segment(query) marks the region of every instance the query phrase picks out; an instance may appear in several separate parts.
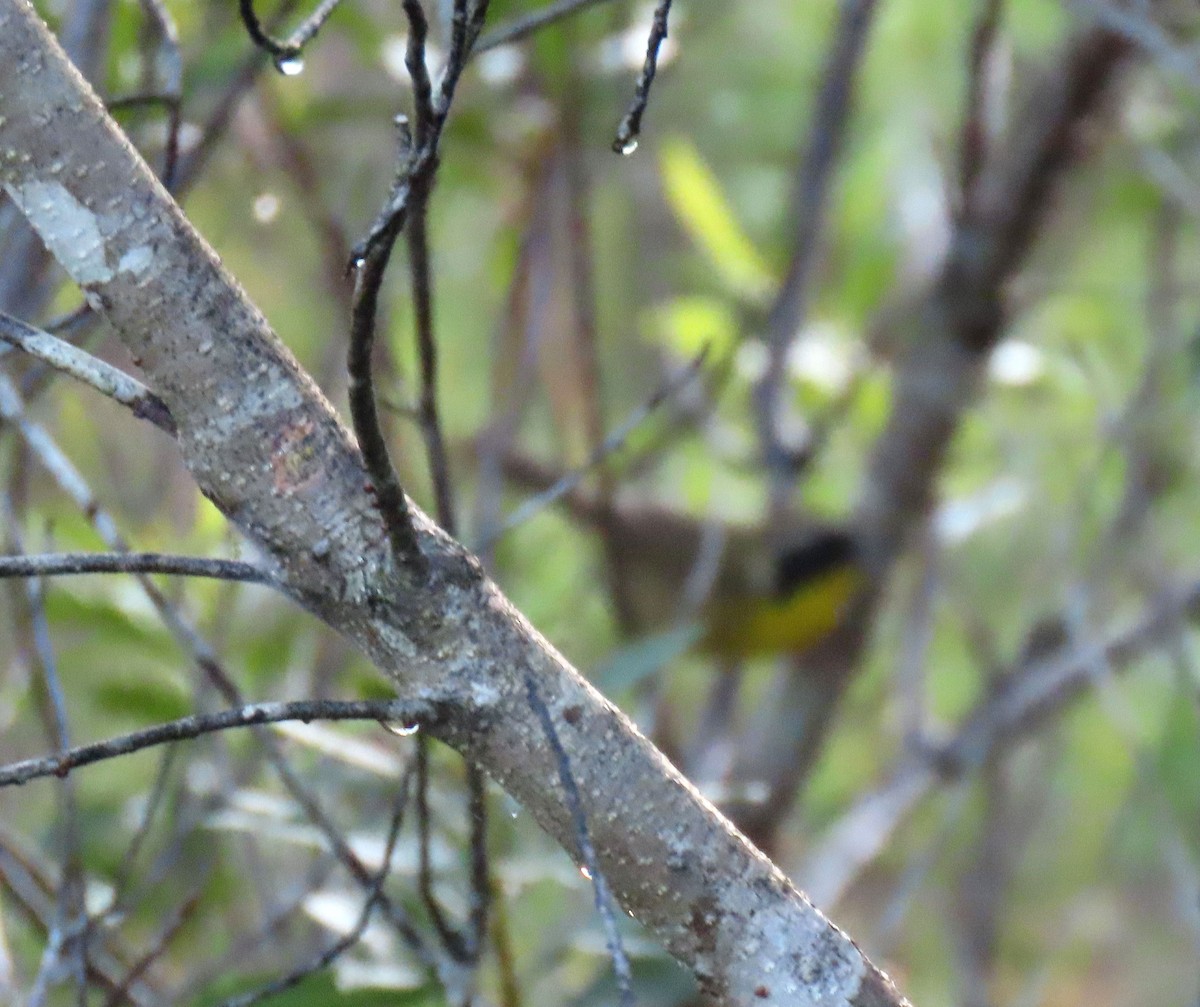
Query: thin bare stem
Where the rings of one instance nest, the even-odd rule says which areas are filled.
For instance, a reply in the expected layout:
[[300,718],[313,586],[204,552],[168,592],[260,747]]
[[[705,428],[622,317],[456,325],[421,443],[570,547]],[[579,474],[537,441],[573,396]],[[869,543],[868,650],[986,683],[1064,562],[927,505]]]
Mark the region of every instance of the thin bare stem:
[[378,415],[375,397],[371,360],[374,343],[379,294],[395,236],[391,240],[373,247],[356,272],[348,361],[348,398],[353,426],[380,513],[385,525],[393,555],[397,561],[417,571],[424,570],[425,561],[421,553],[407,500],[393,465]]
[[[438,83],[431,106],[432,112],[427,136],[423,141],[418,138],[405,169],[367,235],[351,252],[351,266],[357,268],[369,260],[373,251],[381,244],[394,242],[405,224],[416,181],[430,177],[436,170],[438,147],[457,86],[485,20],[489,5],[488,0],[478,0],[468,12],[456,13],[456,18],[465,19],[461,29],[455,28],[455,39]],[[409,14],[410,7],[419,8],[418,0],[406,0],[405,11]],[[406,55],[406,66],[410,61],[411,48]],[[410,32],[410,47],[415,43]],[[421,85],[414,79],[414,88]]]
[[468,955],[462,934],[449,922],[433,888],[433,876],[430,852],[431,846],[430,815],[428,805],[428,792],[429,778],[428,755],[430,740],[426,734],[420,734],[417,739],[416,770],[416,804],[418,839],[418,886],[422,903],[444,948],[458,961],[467,961]]
[[418,414],[434,491],[435,507],[439,523],[452,535],[457,535],[457,516],[447,452],[440,413],[438,393],[438,357],[433,315],[433,284],[427,226],[428,191],[424,191],[413,199],[406,233],[420,372],[420,386]]
[[146,61],[153,66],[161,99],[167,114],[167,128],[161,179],[168,191],[173,190],[177,173],[179,154],[179,138],[182,121],[182,93],[183,63],[176,25],[163,0],[140,0],[144,16],[154,26],[159,38],[159,50],[154,59]]
[[588,8],[600,6],[608,0],[558,0],[538,10],[514,17],[482,37],[473,49],[473,56],[501,46],[520,41],[540,30],[570,15]]
[[[61,869],[57,885],[54,915],[39,969],[28,997],[29,1004],[38,1007],[44,1002],[52,985],[71,975],[80,991],[87,989],[86,947],[77,921],[87,916],[83,899],[84,883],[78,807],[74,785],[67,780],[57,792],[62,833],[60,853]],[[46,727],[53,747],[62,755],[70,746],[67,705],[60,678],[44,602],[44,593],[40,579],[31,579],[25,586],[33,647],[44,695]],[[5,494],[0,500],[0,511],[8,528],[8,538],[13,549],[23,549],[15,513],[9,498]]]
[[130,409],[138,417],[147,420],[174,436],[175,424],[165,403],[148,388],[133,377],[69,343],[7,314],[0,313],[0,341],[34,356],[50,366],[79,380]]
[[0,767],[0,787],[23,784],[31,780],[49,776],[64,777],[75,769],[149,748],[225,730],[286,721],[334,721],[361,720],[410,723],[429,722],[435,714],[426,704],[394,700],[350,701],[320,700],[247,704],[236,708],[189,716],[99,742],[67,749],[53,756],[25,760]]
[[526,671],[525,680],[528,701],[537,716],[556,760],[559,779],[573,820],[580,859],[593,885],[595,905],[604,927],[608,949],[613,963],[622,1007],[632,1007],[634,1000],[631,969],[618,927],[609,886],[600,868],[595,849],[591,839],[580,793],[570,766],[568,755],[560,739],[551,714],[540,694],[532,674]]
[[678,373],[669,377],[647,400],[631,411],[627,418],[607,436],[582,465],[565,473],[546,489],[525,501],[477,546],[478,551],[488,549],[501,537],[532,518],[562,498],[572,493],[583,481],[591,470],[602,463],[623,447],[632,433],[645,423],[656,410],[686,387],[700,372],[709,352],[706,347]]
[[239,8],[243,23],[255,44],[270,55],[281,72],[288,72],[291,64],[299,58],[304,47],[317,33],[342,0],[323,0],[318,6],[286,40],[277,39],[265,28],[255,13],[253,0],[239,0]]
[[774,302],[767,323],[768,365],[754,392],[762,456],[769,476],[770,522],[775,525],[784,512],[794,478],[813,452],[796,452],[783,442],[779,429],[780,400],[785,379],[787,355],[806,317],[825,227],[829,192],[850,121],[853,84],[861,63],[877,0],[850,0],[842,6],[795,183],[790,212],[793,240],[787,273]]
[[163,574],[272,585],[276,580],[267,570],[240,561],[180,556],[154,553],[46,553],[32,555],[0,556],[0,578],[19,577],[38,577],[89,574]]
[[985,114],[988,96],[986,92],[988,62],[994,47],[1004,0],[985,0],[972,32],[968,61],[967,92],[959,142],[958,212],[965,213],[971,201],[974,186],[987,157],[987,126]]
[[105,1003],[105,1007],[117,1007],[125,997],[126,990],[149,970],[155,962],[165,954],[173,941],[185,925],[191,921],[202,900],[204,893],[202,886],[198,886],[183,902],[163,926],[159,935],[150,949],[138,959],[122,978],[115,989],[111,991]]
[[636,83],[634,96],[628,109],[617,129],[611,148],[616,152],[626,156],[636,150],[642,120],[648,104],[651,86],[656,75],[660,49],[668,33],[668,21],[672,0],[658,0],[653,16],[644,65]]
[[310,963],[253,992],[224,1001],[221,1007],[249,1007],[294,987],[307,977],[327,967],[359,941],[375,910],[384,900],[383,887],[389,875],[397,838],[403,821],[409,794],[411,768],[405,773],[394,804],[385,845],[382,866],[374,878],[357,922],[351,930],[319,955]]

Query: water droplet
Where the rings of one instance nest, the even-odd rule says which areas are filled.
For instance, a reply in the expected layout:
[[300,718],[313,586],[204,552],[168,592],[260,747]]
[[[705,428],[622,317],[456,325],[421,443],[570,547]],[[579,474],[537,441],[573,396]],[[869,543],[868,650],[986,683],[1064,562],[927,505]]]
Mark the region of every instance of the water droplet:
[[302,57],[298,53],[282,54],[276,58],[275,63],[276,68],[283,76],[296,76],[302,73],[304,69],[304,62]]
[[627,157],[632,155],[638,149],[639,143],[637,137],[631,137],[619,143],[618,151],[621,155]]
[[420,724],[416,722],[407,723],[383,722],[382,725],[386,730],[395,735],[401,737],[407,737],[412,736],[418,733],[420,729]]

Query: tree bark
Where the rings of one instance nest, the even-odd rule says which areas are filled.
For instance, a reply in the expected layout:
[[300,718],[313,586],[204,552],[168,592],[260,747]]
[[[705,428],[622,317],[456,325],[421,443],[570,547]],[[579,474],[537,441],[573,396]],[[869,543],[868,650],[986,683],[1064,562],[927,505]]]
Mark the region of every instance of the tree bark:
[[331,407],[145,165],[25,0],[0,0],[0,183],[92,305],[104,313],[176,420],[180,450],[200,489],[263,551],[293,599],[351,640],[392,680],[400,697],[430,710],[424,729],[449,742],[493,776],[574,856],[576,837],[549,743],[526,697],[532,680],[552,714],[578,784],[599,862],[618,900],[695,973],[704,991],[719,1005],[890,1005],[904,1002],[884,975],[752,846],[512,607],[469,554],[412,505],[427,574],[394,562],[357,448]]

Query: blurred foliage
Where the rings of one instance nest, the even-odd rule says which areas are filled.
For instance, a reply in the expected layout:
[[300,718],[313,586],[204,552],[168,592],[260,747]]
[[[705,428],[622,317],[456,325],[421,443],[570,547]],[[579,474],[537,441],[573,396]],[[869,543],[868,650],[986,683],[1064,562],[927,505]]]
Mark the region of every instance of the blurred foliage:
[[[714,402],[679,400],[653,416],[611,462],[629,496],[724,520],[759,521],[765,500],[751,404],[767,310],[794,238],[787,204],[838,5],[832,0],[680,0],[637,155],[620,159],[607,150],[640,63],[649,13],[643,4],[602,3],[520,46],[487,54],[466,77],[448,129],[431,215],[442,405],[467,543],[525,498],[478,464],[488,430],[557,465],[577,463],[588,440],[584,353],[573,333],[570,249],[582,231],[569,210],[568,155],[586,176],[603,421],[611,429],[705,345],[730,373]],[[957,436],[940,483],[935,587],[920,697],[931,737],[948,733],[1017,658],[1036,619],[1068,610],[1079,642],[1091,644],[1200,571],[1197,385],[1200,247],[1200,90],[1196,78],[1151,61],[1126,79],[1120,110],[1097,130],[1012,290],[1013,315],[980,398]],[[997,822],[975,778],[928,799],[839,904],[825,907],[922,1007],[961,1003],[961,914],[981,833],[1004,827],[1011,847],[997,932],[995,1003],[1194,1004],[1200,886],[1200,682],[1193,630],[1179,631],[1010,755],[1000,768],[1017,811]],[[885,330],[929,283],[945,248],[974,2],[895,0],[881,4],[862,72],[806,325],[790,358],[790,404],[814,422],[841,410],[801,489],[805,507],[845,517],[857,501],[865,458],[891,407],[888,364],[905,333]],[[345,251],[368,227],[391,182],[396,139],[391,117],[409,103],[398,4],[348,0],[308,52],[301,76],[263,75],[183,205],[294,352],[344,412]],[[91,901],[104,906],[161,768],[169,796],[152,826],[119,927],[132,949],[151,947],[165,917],[202,884],[194,918],[149,972],[160,987],[207,1006],[303,964],[344,931],[305,902],[277,934],[251,939],[260,919],[286,904],[317,858],[316,841],[247,740],[221,736],[182,747],[168,765],[148,753],[76,773]],[[636,717],[664,711],[685,740],[715,676],[677,629],[630,641],[621,634],[595,534],[553,509],[506,535],[490,553],[493,575],[541,631]],[[49,586],[47,612],[76,742],[218,705],[131,580],[74,579]],[[90,392],[61,384],[33,405],[137,549],[237,555],[237,536],[195,491],[170,443]],[[590,893],[567,859],[515,810],[493,822],[494,856],[523,1003],[591,1005],[615,999]],[[778,852],[785,871],[903,754],[909,739],[900,663],[924,569],[915,555],[895,573],[868,657]],[[310,618],[255,587],[168,585],[252,697],[358,696],[381,689],[378,675]],[[167,1],[183,39],[185,149],[250,51],[232,3]],[[432,501],[419,430],[402,415],[417,397],[413,329],[400,255],[392,273],[381,381],[405,485],[424,507]],[[992,80],[998,121],[1017,116],[1025,86],[1076,22],[1075,7],[1050,0],[1012,0],[1004,9]],[[46,750],[23,594],[0,594],[0,754],[6,762]],[[270,1003],[277,1005],[443,1003],[421,979],[394,982],[385,967],[405,954],[388,932]],[[0,467],[23,508],[27,549],[100,549],[100,540],[10,434],[0,430]],[[344,829],[379,844],[394,778],[293,739],[288,744]],[[61,845],[51,782],[0,793],[0,827],[52,868]],[[435,814],[444,848],[438,872],[448,903],[463,909],[461,767],[439,756]],[[145,72],[139,5],[114,4],[106,93],[136,93]],[[640,1004],[685,1003],[688,980],[629,925]],[[42,937],[0,892],[1,943],[24,970],[36,970]],[[1150,459],[1156,472],[1144,516],[1130,529],[1118,524],[1136,467]],[[162,116],[147,110],[121,118],[153,164],[162,160]],[[398,762],[411,743],[368,726],[337,728]],[[412,829],[405,829],[397,888],[414,910]],[[540,6],[532,0],[493,0],[491,25]],[[766,687],[766,662],[745,674],[746,716]],[[95,352],[128,367],[126,351],[102,332]],[[314,169],[305,175],[280,138],[287,135]],[[1174,234],[1168,262],[1159,255],[1164,227]],[[484,987],[498,996],[494,957]],[[321,891],[348,894],[336,874]],[[58,23],[63,3],[40,5]]]

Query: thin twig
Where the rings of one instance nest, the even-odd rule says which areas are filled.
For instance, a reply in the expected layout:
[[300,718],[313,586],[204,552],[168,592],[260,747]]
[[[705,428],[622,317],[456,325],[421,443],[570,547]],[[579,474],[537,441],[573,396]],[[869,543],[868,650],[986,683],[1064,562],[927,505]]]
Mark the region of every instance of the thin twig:
[[[52,926],[48,901],[51,885],[48,873],[38,864],[32,861],[10,836],[0,833],[0,883],[7,898],[6,908],[15,909],[33,928],[49,934]],[[118,982],[115,976],[124,974],[128,966],[120,957],[103,949],[96,949],[86,963],[87,974],[93,985],[103,990],[113,990]],[[157,1007],[162,1001],[161,995],[153,994],[141,983],[125,992],[125,1002],[135,1007]]]
[[[62,833],[60,855],[62,864],[56,890],[54,915],[39,969],[28,997],[29,1004],[35,1007],[43,1003],[51,985],[72,973],[80,991],[85,990],[87,973],[86,946],[81,937],[78,921],[86,917],[80,827],[75,788],[72,781],[64,781],[57,793]],[[52,745],[60,755],[70,748],[67,704],[60,679],[45,606],[41,580],[31,579],[25,586],[33,648],[43,688],[46,726]],[[0,512],[8,528],[9,545],[18,551],[24,548],[12,503],[6,494],[0,497]],[[64,964],[70,955],[70,965]]]
[[167,113],[167,129],[164,149],[161,179],[168,191],[173,190],[177,173],[179,153],[179,138],[182,121],[182,91],[183,63],[176,25],[163,0],[140,0],[144,15],[154,26],[160,39],[160,50],[152,62],[156,78],[161,78],[161,99]]
[[30,555],[0,556],[0,578],[53,576],[87,574],[162,574],[219,579],[228,581],[274,585],[277,581],[269,571],[246,562],[152,553],[49,553]]
[[[115,551],[129,551],[111,515],[102,507],[82,476],[44,428],[28,418],[16,390],[4,375],[0,372],[0,417],[14,423],[29,449],[87,518],[104,542]],[[351,848],[316,798],[288,762],[275,738],[256,728],[255,735],[281,782],[328,844],[333,853],[355,881],[365,889],[372,884],[371,874]],[[209,644],[179,610],[163,594],[146,574],[135,574],[137,582],[172,635],[189,655],[198,669],[229,705],[243,706],[245,702],[241,692]],[[380,902],[381,909],[396,932],[423,964],[433,969],[438,964],[408,919],[403,907],[383,897]]]
[[959,142],[958,216],[965,214],[970,204],[976,181],[986,161],[988,136],[986,119],[987,93],[987,65],[993,51],[1004,0],[983,0],[983,7],[978,16],[971,37],[968,59],[967,92]]
[[342,0],[323,0],[287,40],[276,39],[262,24],[255,13],[253,0],[239,0],[239,10],[246,30],[256,45],[271,56],[277,68],[286,73],[298,72],[299,68],[297,64],[305,45],[310,42]]
[[130,409],[137,417],[148,420],[171,435],[176,433],[175,423],[165,403],[146,386],[133,377],[71,344],[9,315],[0,312],[0,340],[37,358],[54,368],[75,378]]
[[466,783],[468,794],[468,810],[470,826],[470,867],[471,899],[469,913],[470,930],[467,945],[469,959],[478,964],[487,942],[493,891],[487,843],[488,815],[486,777],[482,769],[469,760],[466,767]]
[[428,25],[420,0],[404,0],[404,10],[410,24],[406,63],[413,81],[415,108],[414,145],[385,205],[365,239],[352,252],[351,265],[356,271],[348,363],[350,408],[354,428],[396,560],[420,570],[424,565],[407,501],[388,451],[378,416],[371,365],[380,290],[393,247],[414,208],[420,216],[437,168],[438,146],[458,81],[486,16],[489,0],[478,0],[468,12],[466,0],[456,0],[453,43],[435,95],[427,76],[425,42]]
[[[424,146],[428,142],[433,112],[433,89],[428,70],[427,55],[428,21],[420,0],[403,0],[402,7],[409,25],[405,56],[405,66],[410,78],[413,91],[415,138],[417,147]],[[412,150],[404,150],[404,156],[411,156]]]
[[[421,571],[424,565],[407,500],[391,458],[379,419],[371,360],[377,323],[379,294],[393,247],[404,223],[404,215],[391,219],[377,241],[364,252],[353,251],[351,261],[356,270],[347,368],[349,403],[353,426],[388,534],[393,555],[397,561]],[[432,128],[432,89],[426,62],[427,17],[419,0],[404,0],[403,9],[409,24],[405,60],[413,88],[417,149],[426,150]],[[411,192],[415,160],[402,119],[398,121],[402,128],[401,156],[408,161],[406,169],[398,173],[393,190],[393,199],[400,190]]]
[[558,0],[541,9],[515,17],[483,36],[473,48],[473,56],[501,46],[520,41],[540,30],[572,14],[591,7],[597,7],[608,0]]
[[349,377],[348,394],[352,422],[379,511],[387,531],[391,549],[396,561],[416,571],[423,571],[425,563],[417,537],[407,500],[393,465],[379,418],[375,399],[371,359],[374,342],[379,293],[395,238],[375,247],[369,252],[356,272],[347,368]]
[[67,749],[56,755],[25,760],[0,767],[0,787],[23,784],[31,780],[50,776],[63,777],[75,769],[152,747],[230,729],[286,721],[327,721],[367,720],[380,722],[429,723],[434,713],[426,704],[395,700],[349,701],[310,700],[306,701],[256,703],[210,713],[196,714],[99,742]]
[[[427,177],[436,170],[438,147],[458,83],[486,18],[490,0],[476,0],[459,35],[456,29],[456,41],[461,40],[461,46],[452,46],[436,89],[428,135],[425,141],[416,143],[406,168],[366,236],[351,253],[351,267],[360,269],[371,257],[371,253],[381,244],[394,242],[404,227],[415,183]],[[419,7],[417,0],[406,0],[405,11],[409,12],[409,4]],[[406,52],[406,66],[411,57]]]
[[829,193],[850,121],[854,81],[860,66],[878,0],[848,0],[841,9],[795,182],[789,215],[792,221],[792,249],[787,271],[767,320],[768,365],[753,392],[761,450],[769,481],[769,524],[776,528],[787,507],[788,498],[796,476],[813,456],[812,451],[798,453],[784,444],[779,431],[780,401],[784,386],[788,353],[804,323],[807,314],[826,224]]
[[428,752],[430,740],[423,732],[417,739],[417,750],[415,759],[417,828],[418,832],[418,887],[422,903],[443,947],[459,962],[468,961],[468,955],[462,934],[449,922],[433,888],[431,850],[430,816],[428,805]]
[[936,746],[928,744],[902,755],[881,787],[859,798],[821,838],[810,853],[802,872],[811,895],[821,904],[835,904],[856,875],[886,847],[889,838],[925,796],[946,781],[960,779],[975,772],[1002,749],[1026,738],[1061,715],[1076,699],[1097,685],[1096,668],[1102,665],[1107,673],[1119,673],[1143,655],[1174,639],[1181,622],[1200,620],[1200,581],[1195,581],[1168,597],[1153,600],[1135,621],[1081,646],[1064,645],[1021,665],[962,719],[951,738]]
[[631,969],[618,927],[611,894],[606,880],[600,869],[595,849],[591,839],[581,797],[569,763],[569,758],[555,727],[551,713],[539,692],[532,674],[526,671],[524,676],[528,700],[539,720],[548,743],[555,757],[559,779],[574,825],[580,858],[592,883],[596,908],[604,927],[608,949],[614,966],[622,1007],[631,1007],[634,1001]]
[[394,804],[384,850],[382,865],[374,878],[359,917],[352,929],[308,964],[253,992],[228,999],[220,1007],[249,1007],[294,987],[309,976],[326,968],[358,942],[364,933],[374,911],[384,900],[383,886],[389,874],[396,843],[408,801],[411,766],[405,773]]
[[428,189],[415,196],[412,203],[406,234],[420,370],[419,419],[434,491],[435,507],[441,526],[452,535],[457,535],[457,515],[438,399],[438,357],[433,316],[433,281],[430,263],[427,223]]
[[325,884],[337,862],[335,857],[325,852],[315,860],[301,878],[287,884],[287,888],[279,897],[279,908],[269,914],[250,932],[241,932],[237,941],[214,958],[198,966],[194,963],[184,983],[172,991],[170,1002],[184,1004],[204,1002],[204,993],[214,982],[223,982],[256,954],[260,954],[270,941],[279,939],[280,933],[293,917],[300,913],[313,892]]
[[660,48],[668,33],[668,21],[672,0],[658,0],[653,16],[644,65],[636,83],[634,96],[628,109],[617,129],[611,148],[616,152],[625,155],[633,153],[637,148],[642,119],[649,101],[650,88],[656,75]]
[[103,1007],[118,1007],[130,986],[144,975],[156,961],[166,953],[171,943],[185,925],[191,921],[203,898],[204,890],[202,885],[198,885],[179,907],[163,927],[152,947],[135,962],[121,979],[116,988],[111,991]]
[[699,374],[708,355],[709,347],[705,346],[679,373],[670,377],[644,402],[633,410],[625,420],[608,435],[582,465],[565,473],[548,488],[525,501],[477,546],[477,550],[489,549],[499,538],[530,519],[576,489],[591,470],[623,447],[629,436],[661,406],[672,398]]

